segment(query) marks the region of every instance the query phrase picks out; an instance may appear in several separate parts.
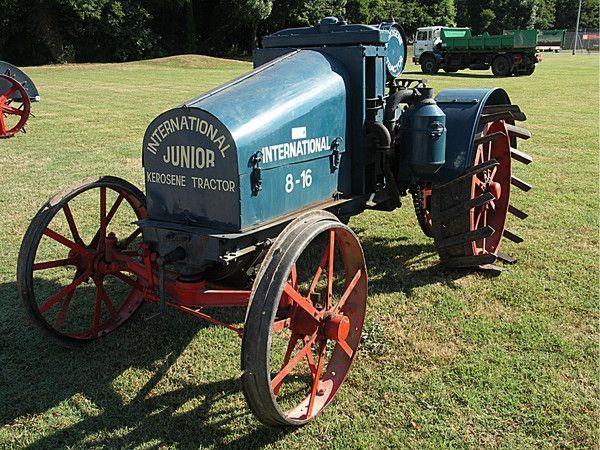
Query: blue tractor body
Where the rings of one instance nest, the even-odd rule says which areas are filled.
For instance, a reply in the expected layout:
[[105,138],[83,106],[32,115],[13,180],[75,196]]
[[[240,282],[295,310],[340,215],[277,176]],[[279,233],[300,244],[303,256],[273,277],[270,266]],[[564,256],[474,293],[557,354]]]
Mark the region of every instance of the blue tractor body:
[[318,26],[284,30],[263,38],[263,48],[255,50],[253,71],[162,114],[151,123],[144,138],[143,153],[149,218],[143,221],[146,238],[161,252],[168,252],[185,242],[190,256],[181,265],[180,270],[196,272],[215,264],[227,264],[255,251],[298,214],[310,209],[327,209],[344,219],[368,209],[392,210],[400,206],[400,197],[419,184],[449,182],[473,165],[474,144],[483,127],[479,120],[487,106],[511,104],[505,91],[497,89],[454,89],[443,91],[435,98],[423,80],[399,80],[406,61],[406,40],[400,27],[392,21],[378,25],[349,25],[334,18],[326,18]]

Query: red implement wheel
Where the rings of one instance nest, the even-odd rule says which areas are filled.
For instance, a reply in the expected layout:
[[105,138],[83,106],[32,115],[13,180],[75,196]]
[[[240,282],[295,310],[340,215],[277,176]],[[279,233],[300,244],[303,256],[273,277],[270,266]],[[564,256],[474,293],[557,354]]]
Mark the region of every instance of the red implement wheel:
[[506,229],[507,216],[509,212],[523,220],[528,215],[510,204],[511,185],[525,191],[531,190],[531,186],[512,175],[512,159],[527,164],[532,163],[532,158],[515,148],[517,138],[527,139],[532,136],[527,130],[513,125],[502,117],[513,120],[514,115],[521,120],[526,119],[517,106],[511,105],[488,106],[480,119],[480,132],[475,139],[472,166],[463,176],[442,185],[434,186],[431,198],[432,230],[436,246],[443,264],[449,267],[459,268],[480,267],[492,264],[498,259],[510,263],[516,260],[499,251],[503,236],[517,244],[523,240]]
[[15,79],[6,75],[0,75],[0,138],[5,138],[10,137],[22,130],[30,115],[31,104],[27,93],[23,86]]
[[280,236],[265,259],[254,285],[245,323],[242,347],[242,381],[244,393],[252,411],[264,424],[272,426],[300,426],[313,419],[331,402],[346,378],[360,342],[365,313],[367,292],[367,273],[362,249],[357,238],[351,230],[327,213],[303,217],[292,223]]
[[119,326],[133,314],[143,300],[142,292],[125,268],[107,260],[107,247],[136,259],[135,241],[142,231],[134,222],[146,217],[145,197],[141,191],[126,181],[113,177],[97,177],[85,180],[53,197],[40,209],[27,230],[20,249],[17,271],[18,290],[32,322],[61,344],[68,347],[77,347],[85,342],[105,335]]
[[427,237],[432,237],[431,201],[431,195],[432,191],[431,187],[415,186],[411,191],[415,212],[420,228]]

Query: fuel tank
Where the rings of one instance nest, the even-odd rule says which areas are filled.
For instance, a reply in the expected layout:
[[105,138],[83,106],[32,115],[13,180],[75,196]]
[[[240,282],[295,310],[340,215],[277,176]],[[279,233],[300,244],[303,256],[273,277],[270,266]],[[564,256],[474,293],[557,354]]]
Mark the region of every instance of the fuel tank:
[[423,98],[406,110],[402,116],[402,123],[404,130],[404,148],[407,153],[408,161],[412,174],[426,178],[435,173],[445,164],[446,150],[446,117],[433,98],[433,90],[429,88],[421,89]]
[[226,232],[243,230],[287,215],[311,205],[329,201],[350,189],[349,164],[345,164],[347,135],[347,76],[343,67],[332,56],[313,50],[297,50],[259,67],[245,75],[162,114],[149,125],[143,141],[143,157],[149,220],[205,227]]

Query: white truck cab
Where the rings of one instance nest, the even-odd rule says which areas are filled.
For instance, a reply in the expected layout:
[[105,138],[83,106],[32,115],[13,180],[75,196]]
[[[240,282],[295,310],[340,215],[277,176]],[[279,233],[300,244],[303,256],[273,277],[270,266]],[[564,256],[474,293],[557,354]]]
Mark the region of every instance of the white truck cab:
[[413,62],[418,63],[421,55],[425,52],[432,51],[441,41],[441,32],[442,26],[433,26],[431,27],[426,27],[418,28],[414,41],[414,53]]

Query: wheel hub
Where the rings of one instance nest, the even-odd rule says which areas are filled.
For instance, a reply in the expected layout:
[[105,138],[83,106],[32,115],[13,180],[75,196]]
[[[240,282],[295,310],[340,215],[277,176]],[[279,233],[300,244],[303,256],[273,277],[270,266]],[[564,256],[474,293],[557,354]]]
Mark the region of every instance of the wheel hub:
[[323,329],[325,337],[328,339],[338,341],[344,341],[349,334],[350,330],[350,319],[346,316],[340,314],[336,314],[327,318],[324,323]]
[[495,200],[499,200],[501,196],[502,192],[502,188],[500,183],[494,181],[490,181],[492,182],[489,182],[488,191],[494,196]]

